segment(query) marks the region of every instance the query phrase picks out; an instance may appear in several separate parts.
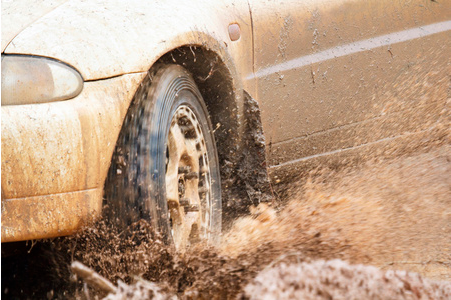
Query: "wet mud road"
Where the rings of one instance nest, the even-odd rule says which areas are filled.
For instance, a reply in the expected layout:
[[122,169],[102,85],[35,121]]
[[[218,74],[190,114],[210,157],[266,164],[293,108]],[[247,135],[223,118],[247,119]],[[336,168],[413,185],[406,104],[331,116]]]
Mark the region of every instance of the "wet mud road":
[[79,261],[119,287],[108,299],[180,298],[195,299],[263,299],[264,294],[270,299],[449,299],[451,295],[451,144],[446,127],[437,137],[415,142],[414,150],[384,158],[378,156],[351,168],[315,170],[306,178],[278,188],[280,197],[273,202],[252,208],[250,214],[235,220],[229,231],[224,234],[221,245],[216,248],[199,245],[182,254],[178,254],[160,242],[157,236],[146,223],[139,223],[124,233],[100,223],[73,237],[56,239],[27,246],[28,253],[2,259],[2,298],[7,299],[94,299],[106,297],[107,293],[73,274],[70,270],[70,262]]

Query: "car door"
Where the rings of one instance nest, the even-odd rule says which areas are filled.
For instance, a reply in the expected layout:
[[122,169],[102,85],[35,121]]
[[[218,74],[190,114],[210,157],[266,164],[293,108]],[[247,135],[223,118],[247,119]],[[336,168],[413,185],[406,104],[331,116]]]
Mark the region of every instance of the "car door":
[[[423,130],[427,127],[424,122],[413,123],[413,119],[425,118],[433,123],[446,101],[450,70],[449,55],[451,51],[450,33],[451,1],[403,0],[398,1],[388,0],[303,0],[249,0],[253,23],[254,43],[254,73],[247,78],[256,85],[255,95],[261,107],[263,128],[267,138],[267,152],[270,168],[276,168],[294,164],[313,158],[330,155],[368,145],[414,131]],[[418,108],[409,115],[404,111],[413,107]],[[426,95],[436,95],[430,99]]]

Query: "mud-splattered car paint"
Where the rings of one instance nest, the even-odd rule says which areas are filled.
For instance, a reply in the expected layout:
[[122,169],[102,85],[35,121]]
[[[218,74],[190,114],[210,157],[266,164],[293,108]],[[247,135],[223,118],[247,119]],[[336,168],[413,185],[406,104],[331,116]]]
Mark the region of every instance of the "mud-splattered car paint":
[[[84,79],[83,91],[73,99],[38,104],[2,105],[2,242],[44,238],[70,234],[101,213],[104,183],[122,123],[136,90],[147,73],[157,63],[180,63],[192,72],[209,107],[212,121],[217,130],[219,155],[225,169],[236,168],[235,153],[247,145],[240,140],[245,134],[247,114],[244,95],[255,100],[261,113],[260,131],[265,134],[267,163],[255,167],[268,169],[277,183],[288,169],[310,168],[321,163],[323,158],[358,155],[359,149],[403,137],[407,134],[423,133],[434,126],[436,118],[449,112],[449,85],[451,41],[451,3],[447,1],[375,1],[342,0],[326,1],[264,1],[252,0],[184,1],[180,0],[160,1],[41,1],[2,1],[2,57],[13,54],[48,57],[68,64],[76,69]],[[423,112],[413,116],[403,114],[403,108],[410,105],[424,107]],[[418,128],[409,126],[409,118],[425,118],[424,127]],[[383,126],[390,128],[384,136],[371,135],[372,129]],[[238,24],[239,34],[230,35],[230,24]],[[437,95],[432,103],[428,101],[426,90]]]

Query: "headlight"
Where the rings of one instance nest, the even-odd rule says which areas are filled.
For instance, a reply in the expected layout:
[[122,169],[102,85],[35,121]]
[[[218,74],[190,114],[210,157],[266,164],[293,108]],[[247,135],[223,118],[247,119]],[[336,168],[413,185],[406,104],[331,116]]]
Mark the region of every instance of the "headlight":
[[2,55],[1,62],[1,105],[11,105],[40,103],[70,99],[76,96],[82,91],[83,85],[83,80],[80,74],[73,68],[61,62],[51,59],[42,57],[19,55]]

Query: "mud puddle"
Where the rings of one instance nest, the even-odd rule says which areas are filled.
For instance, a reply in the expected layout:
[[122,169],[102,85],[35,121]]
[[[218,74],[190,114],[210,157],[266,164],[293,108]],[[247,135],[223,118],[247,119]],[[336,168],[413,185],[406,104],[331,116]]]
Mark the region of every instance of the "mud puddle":
[[[138,223],[127,231],[119,231],[101,222],[73,237],[56,239],[35,245],[30,254],[23,254],[20,259],[2,259],[2,296],[6,299],[60,298],[96,299],[106,297],[106,293],[89,285],[71,273],[69,266],[72,261],[79,261],[118,286],[117,295],[110,295],[108,299],[125,299],[147,297],[201,299],[261,299],[265,294],[271,299],[301,297],[307,299],[353,298],[390,299],[448,299],[451,295],[451,150],[447,143],[430,150],[386,160],[373,160],[356,168],[345,170],[316,172],[314,177],[304,183],[293,184],[286,199],[271,206],[264,204],[251,209],[251,215],[236,220],[230,231],[224,234],[222,244],[215,248],[199,245],[180,255],[160,242],[159,238],[146,223]],[[396,269],[419,273],[405,273]]]

